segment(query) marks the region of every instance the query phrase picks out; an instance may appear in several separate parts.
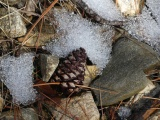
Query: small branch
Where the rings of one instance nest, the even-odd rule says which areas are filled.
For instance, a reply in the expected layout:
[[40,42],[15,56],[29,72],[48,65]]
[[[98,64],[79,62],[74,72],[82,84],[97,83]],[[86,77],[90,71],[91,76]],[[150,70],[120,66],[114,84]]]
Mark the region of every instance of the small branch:
[[[99,91],[104,92],[112,93],[113,94],[117,94],[117,92],[116,91],[108,90],[103,90],[96,88],[86,86],[80,85],[74,85],[81,88],[85,88]],[[46,83],[38,84],[34,84],[33,87],[43,86],[50,85],[60,85],[60,82],[52,82],[50,83]]]
[[54,0],[50,6],[46,9],[38,19],[33,25],[27,34],[26,34],[22,43],[22,46],[25,45],[30,34],[35,27],[39,22],[50,10],[58,1],[59,0]]

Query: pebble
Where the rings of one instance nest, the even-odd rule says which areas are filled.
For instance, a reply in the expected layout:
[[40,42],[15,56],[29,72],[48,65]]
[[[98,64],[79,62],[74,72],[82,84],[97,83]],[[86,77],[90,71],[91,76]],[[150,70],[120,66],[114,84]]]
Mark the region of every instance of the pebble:
[[42,79],[44,82],[48,82],[50,78],[54,72],[57,67],[59,63],[59,58],[56,56],[44,54],[40,54],[40,63],[41,69]]
[[11,13],[8,13],[8,9],[4,8],[0,8],[0,18],[3,18],[1,19],[0,20],[0,24],[1,28],[0,31],[0,35],[9,37],[13,38],[20,37],[25,35],[27,30],[22,18],[20,14],[16,8],[12,7],[9,8],[10,12]]

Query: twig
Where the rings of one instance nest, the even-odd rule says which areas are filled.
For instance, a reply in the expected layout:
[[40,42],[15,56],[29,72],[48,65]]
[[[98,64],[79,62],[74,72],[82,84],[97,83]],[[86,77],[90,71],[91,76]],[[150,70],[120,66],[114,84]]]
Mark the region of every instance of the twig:
[[58,1],[59,0],[54,0],[50,6],[46,9],[38,19],[33,25],[27,34],[26,34],[22,43],[22,46],[25,45],[30,34],[35,27],[39,22],[50,10]]
[[[82,85],[74,85],[78,87],[85,88],[95,90],[103,92],[109,92],[107,93],[117,94],[117,92],[115,91],[107,90],[103,90],[96,88],[86,86]],[[34,84],[33,87],[39,86],[52,85],[60,85],[60,82],[51,82],[53,83],[48,83],[38,84]]]

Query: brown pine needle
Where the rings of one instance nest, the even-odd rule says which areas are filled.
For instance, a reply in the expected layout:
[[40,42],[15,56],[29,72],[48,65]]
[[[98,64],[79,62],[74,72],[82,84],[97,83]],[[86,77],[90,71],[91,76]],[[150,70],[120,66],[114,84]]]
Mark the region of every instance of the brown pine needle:
[[60,85],[60,82],[53,82],[51,83],[46,83],[38,84],[34,84],[33,87],[41,86],[52,85]]
[[152,109],[157,109],[155,110],[159,109],[160,109],[160,108],[149,108]]
[[54,0],[50,6],[46,9],[38,19],[33,25],[27,34],[26,34],[22,43],[22,46],[25,45],[30,34],[35,27],[39,22],[50,10],[58,1],[59,0]]
[[[78,87],[85,88],[95,90],[103,92],[109,92],[107,93],[117,94],[117,92],[115,91],[107,90],[103,90],[96,88],[86,86],[82,85],[74,85]],[[33,87],[41,86],[50,85],[60,85],[60,82],[52,82],[50,83],[46,83],[38,84],[34,84]]]

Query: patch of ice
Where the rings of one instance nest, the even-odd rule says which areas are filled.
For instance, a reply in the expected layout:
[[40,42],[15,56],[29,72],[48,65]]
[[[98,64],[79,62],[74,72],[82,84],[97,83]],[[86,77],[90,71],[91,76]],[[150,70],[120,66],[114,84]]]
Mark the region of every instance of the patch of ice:
[[81,0],[84,2],[88,5],[88,7],[98,14],[98,15],[107,20],[112,21],[116,21],[114,20],[121,21],[123,18],[120,11],[117,9],[116,4],[112,1],[114,0]]
[[90,22],[77,15],[69,13],[64,10],[63,10],[60,12],[59,10],[55,10],[55,14],[54,14],[59,24],[59,32],[65,33],[65,34],[61,36],[60,40],[57,40],[57,42],[53,42],[46,45],[46,49],[52,53],[57,55],[60,57],[64,57],[70,53],[68,52],[70,52],[81,47],[85,49],[87,54],[91,61],[95,64],[101,69],[103,69],[109,61],[112,44],[112,38],[114,34],[114,33],[113,29],[109,26],[105,25],[101,26],[93,24]]
[[29,103],[34,101],[36,96],[36,92],[33,88],[32,76],[33,68],[33,54],[27,53],[25,54],[24,54],[19,57],[10,56],[2,58],[2,59],[0,62],[0,69],[1,81],[4,82],[4,83],[10,91],[11,94],[13,98],[13,102],[17,104],[25,104],[23,105],[29,104]]

